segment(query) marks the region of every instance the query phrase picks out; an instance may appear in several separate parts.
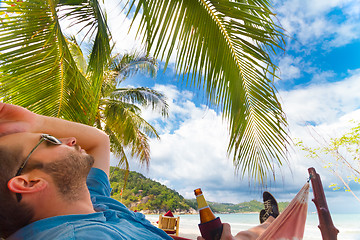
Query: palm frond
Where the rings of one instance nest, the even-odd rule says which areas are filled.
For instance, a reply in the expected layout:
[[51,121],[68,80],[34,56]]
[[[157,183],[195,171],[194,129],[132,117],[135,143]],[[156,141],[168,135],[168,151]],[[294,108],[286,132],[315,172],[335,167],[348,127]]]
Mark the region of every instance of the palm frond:
[[[273,171],[272,164],[282,164],[282,159],[286,159],[287,133],[287,123],[275,93],[273,82],[275,66],[271,59],[271,55],[282,49],[283,37],[281,30],[272,20],[273,16],[268,0],[170,0],[166,1],[158,0],[139,0],[135,13],[135,17],[142,13],[140,31],[144,33],[144,39],[149,49],[168,63],[171,55],[177,48],[177,62],[176,66],[178,73],[186,75],[187,85],[203,87],[209,99],[209,103],[218,106],[223,113],[224,118],[230,122],[230,139],[228,153],[233,155],[234,163],[237,169],[241,169],[241,173],[247,173],[261,182],[266,178],[268,171]],[[131,0],[130,6],[135,6],[135,0]]]
[[168,106],[165,95],[155,90],[149,88],[141,87],[139,88],[118,88],[113,91],[110,97],[112,99],[117,99],[126,102],[134,104],[139,104],[144,107],[152,106],[152,110],[157,110],[161,113],[163,117],[168,117]]
[[156,75],[158,68],[156,60],[153,58],[145,56],[136,52],[129,54],[125,54],[121,56],[119,56],[113,59],[111,68],[112,70],[117,72],[119,77],[123,78],[117,80],[121,82],[122,80],[132,76],[140,71],[141,72],[147,74],[149,74],[152,78],[156,77]]
[[63,117],[67,119],[82,122],[87,122],[88,116],[85,114],[79,116],[79,112],[89,113],[88,103],[81,98],[91,99],[91,96],[86,93],[83,89],[87,89],[88,81],[84,78],[75,65],[60,28],[59,22],[56,13],[56,7],[52,1],[47,1],[35,0],[29,1],[16,2],[16,7],[11,6],[14,2],[3,2],[0,6],[0,11],[6,11],[9,16],[0,22],[0,53],[1,91],[5,101],[26,107],[35,112],[46,115],[52,116]]
[[104,74],[108,67],[111,53],[110,40],[110,32],[105,17],[104,13],[100,6],[99,2],[96,0],[88,0],[86,1],[81,1],[81,4],[77,5],[70,1],[72,4],[68,4],[69,1],[64,1],[64,4],[59,4],[64,14],[59,17],[63,19],[68,19],[72,21],[72,25],[82,25],[84,30],[88,31],[85,36],[91,35],[91,37],[95,35],[89,60],[87,74],[90,78],[92,88],[92,95],[95,100],[91,106],[94,113],[98,107],[97,103],[101,97],[101,90]]
[[136,106],[131,104],[116,100],[106,100],[108,101],[106,105],[105,110],[103,111],[105,123],[106,128],[111,130],[114,137],[116,137],[118,143],[125,147],[130,149],[131,156],[135,156],[139,158],[140,163],[148,166],[150,159],[150,147],[148,143],[148,137],[155,137],[159,138],[159,136],[154,128],[148,123],[139,115],[137,110],[139,110]]
[[78,44],[74,36],[70,36],[67,40],[67,43],[69,47],[70,52],[80,72],[85,76],[87,72],[87,66],[86,58],[83,53],[81,48]]
[[[130,169],[129,167],[129,163],[123,147],[121,143],[114,133],[110,128],[106,127],[104,131],[107,133],[110,139],[111,145],[111,150],[114,154],[118,160],[118,164],[115,166],[118,168],[124,169],[125,170],[124,177],[124,186],[122,187],[126,188],[126,185],[129,174]],[[109,178],[110,180],[115,170],[114,168],[113,170],[110,174]]]
[[118,100],[112,99],[110,100],[106,100],[105,108],[103,112],[104,116],[102,117],[107,121],[106,125],[114,125],[114,129],[123,136],[123,143],[128,144],[135,140],[137,133],[137,129],[144,133],[148,136],[152,138],[159,138],[156,129],[140,116],[140,110],[137,106],[133,104],[120,101]]

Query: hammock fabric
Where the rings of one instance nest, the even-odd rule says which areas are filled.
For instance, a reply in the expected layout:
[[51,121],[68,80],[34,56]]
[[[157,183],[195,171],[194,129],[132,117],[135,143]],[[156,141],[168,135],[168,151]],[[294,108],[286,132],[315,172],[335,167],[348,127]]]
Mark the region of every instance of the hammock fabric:
[[304,231],[307,214],[308,203],[309,187],[309,183],[306,183],[286,208],[256,240],[264,240],[262,239],[271,240],[298,240],[303,238]]

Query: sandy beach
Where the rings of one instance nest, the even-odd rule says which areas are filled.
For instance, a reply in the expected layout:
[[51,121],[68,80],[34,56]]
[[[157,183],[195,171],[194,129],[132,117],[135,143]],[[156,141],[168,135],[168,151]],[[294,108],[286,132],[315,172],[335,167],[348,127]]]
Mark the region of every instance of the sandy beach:
[[[345,240],[360,240],[360,230],[359,226],[360,218],[360,214],[332,214],[333,221],[336,228],[340,230],[338,237],[338,239]],[[244,214],[216,214],[221,218],[222,222],[226,222],[231,224],[232,229],[232,233],[235,234],[240,231],[253,227],[259,224],[259,215],[256,213],[248,213]],[[196,237],[200,235],[197,224],[199,223],[199,215],[180,215],[180,236],[191,239],[196,239]],[[318,218],[317,214],[308,214],[306,225],[305,227],[304,240],[317,240],[322,239],[320,231],[317,226],[318,226]],[[157,222],[159,215],[146,215],[147,219],[152,222]]]

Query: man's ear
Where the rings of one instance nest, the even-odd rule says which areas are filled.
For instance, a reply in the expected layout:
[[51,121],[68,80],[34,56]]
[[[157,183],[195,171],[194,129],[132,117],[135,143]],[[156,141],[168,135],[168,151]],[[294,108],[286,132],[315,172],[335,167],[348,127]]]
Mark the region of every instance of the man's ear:
[[41,191],[45,188],[48,184],[46,180],[42,178],[34,178],[30,179],[29,180],[28,175],[22,175],[14,177],[13,178],[9,180],[8,185],[9,190],[15,193],[33,193]]

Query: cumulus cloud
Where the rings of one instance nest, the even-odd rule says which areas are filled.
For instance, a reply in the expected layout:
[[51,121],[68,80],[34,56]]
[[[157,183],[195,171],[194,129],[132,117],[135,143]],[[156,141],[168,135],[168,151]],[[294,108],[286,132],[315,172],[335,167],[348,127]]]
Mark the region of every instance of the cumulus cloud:
[[[278,18],[281,24],[290,36],[294,37],[293,47],[300,45],[306,45],[310,47],[315,44],[322,43],[324,48],[337,47],[347,44],[359,38],[360,28],[358,23],[359,19],[359,8],[356,0],[350,0],[342,1],[338,0],[334,1],[321,0],[317,1],[307,0],[302,1],[294,0],[285,1],[279,0],[275,2],[275,10],[278,14]],[[326,41],[323,39],[329,39]]]
[[311,81],[318,84],[321,83],[325,83],[332,79],[336,75],[335,72],[331,71],[323,71],[325,72],[315,73],[313,76]]
[[360,70],[352,71],[352,75],[342,81],[330,83],[322,82],[324,83],[314,83],[306,87],[289,91],[280,91],[279,94],[283,100],[283,104],[284,110],[287,114],[290,124],[304,125],[307,121],[317,125],[327,122],[334,122],[342,116],[350,112],[355,110],[359,107],[360,97],[358,93],[360,92],[360,85],[358,84],[360,77]]
[[[192,189],[190,192],[198,186],[202,186],[206,185],[212,188],[217,188],[217,181],[233,183],[234,172],[232,164],[227,158],[227,153],[226,151],[228,142],[227,127],[223,122],[221,115],[204,105],[197,106],[192,102],[193,94],[186,90],[182,91],[177,90],[175,86],[156,85],[155,89],[166,92],[170,109],[169,119],[164,120],[152,117],[150,122],[155,124],[163,129],[160,141],[155,140],[151,142],[152,159],[149,174],[160,181],[164,181],[164,179],[172,179],[172,183],[169,187],[174,186],[182,183],[186,189]],[[230,169],[230,181],[228,174]],[[218,179],[214,182],[214,176]],[[185,195],[189,194],[188,190]],[[225,171],[218,171],[222,169]]]
[[291,56],[286,56],[282,58],[281,58],[278,65],[280,72],[279,76],[281,79],[282,80],[286,80],[299,78],[301,75],[301,70],[299,66],[299,64],[301,60],[300,58],[295,58]]

